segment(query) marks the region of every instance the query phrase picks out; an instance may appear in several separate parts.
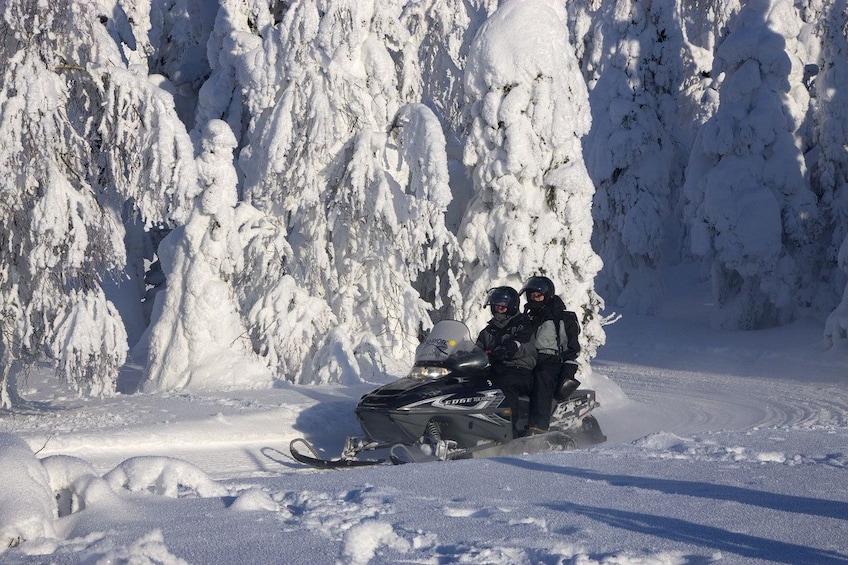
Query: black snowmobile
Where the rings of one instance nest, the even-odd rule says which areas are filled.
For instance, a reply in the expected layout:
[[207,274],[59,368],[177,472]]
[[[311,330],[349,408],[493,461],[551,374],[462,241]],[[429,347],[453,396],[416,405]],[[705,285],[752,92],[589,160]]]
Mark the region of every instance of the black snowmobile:
[[525,396],[520,398],[518,414],[511,414],[503,392],[491,381],[488,357],[474,342],[466,325],[457,321],[445,320],[438,323],[417,349],[414,364],[408,376],[374,390],[361,398],[355,410],[365,437],[348,437],[341,456],[335,459],[323,459],[305,439],[299,437],[290,443],[291,456],[305,464],[323,468],[349,467],[385,463],[385,459],[360,459],[360,453],[387,449],[392,463],[444,460],[550,450],[568,450],[606,441],[596,419],[589,414],[597,405],[594,390],[578,389],[562,399],[559,394],[554,402],[550,432],[526,437],[513,430],[526,430],[529,401]]

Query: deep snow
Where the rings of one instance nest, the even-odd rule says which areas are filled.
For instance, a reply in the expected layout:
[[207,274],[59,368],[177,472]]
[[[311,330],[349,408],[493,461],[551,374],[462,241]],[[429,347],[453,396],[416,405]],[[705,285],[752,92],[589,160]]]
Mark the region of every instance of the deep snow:
[[[783,328],[753,332],[721,332],[710,329],[707,313],[709,292],[689,268],[668,272],[667,305],[655,318],[627,314],[607,328],[608,338],[593,365],[602,406],[596,413],[609,442],[586,450],[439,463],[323,472],[305,469],[286,456],[289,439],[304,435],[333,456],[346,435],[359,432],[352,410],[358,396],[373,386],[281,386],[268,390],[211,394],[127,394],[105,399],[79,399],[71,394],[12,413],[0,412],[0,535],[26,531],[31,539],[0,554],[2,563],[473,563],[676,564],[731,563],[848,564],[848,394],[845,349],[822,352],[821,320],[805,319]],[[28,398],[48,397],[54,381],[35,371],[22,388]],[[58,519],[43,518],[43,493],[61,515]],[[131,390],[133,373],[127,370],[121,386]]]

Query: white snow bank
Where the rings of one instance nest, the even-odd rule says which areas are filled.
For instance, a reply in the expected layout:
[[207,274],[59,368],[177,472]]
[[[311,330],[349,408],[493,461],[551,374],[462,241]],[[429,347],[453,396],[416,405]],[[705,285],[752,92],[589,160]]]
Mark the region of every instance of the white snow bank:
[[93,505],[110,504],[114,506],[122,503],[109,485],[101,478],[90,463],[77,457],[62,455],[54,455],[42,459],[41,463],[48,475],[50,487],[56,501],[58,516],[63,517],[80,511]]
[[133,492],[148,491],[154,494],[175,498],[195,494],[202,498],[227,496],[229,492],[226,488],[212,480],[207,474],[192,464],[175,458],[156,456],[142,456],[128,459],[103,477],[115,489],[124,488]]
[[47,473],[26,442],[15,435],[8,433],[0,433],[0,483],[3,487],[0,491],[0,553],[25,541],[45,537],[55,537],[54,521],[55,513],[52,493]]
[[286,514],[286,509],[282,508],[268,493],[258,488],[249,488],[240,494],[230,506],[230,509],[236,511],[261,511],[278,512],[282,511]]

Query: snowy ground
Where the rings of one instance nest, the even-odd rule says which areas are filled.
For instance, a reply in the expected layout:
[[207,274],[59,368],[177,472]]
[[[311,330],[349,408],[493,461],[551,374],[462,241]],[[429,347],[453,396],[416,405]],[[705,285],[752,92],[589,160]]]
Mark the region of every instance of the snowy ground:
[[[332,455],[340,449],[344,436],[360,433],[352,411],[357,398],[369,388],[290,387],[211,395],[126,395],[104,400],[63,399],[0,418],[0,537],[24,531],[30,540],[0,554],[2,563],[461,563],[688,564],[725,563],[848,564],[848,350],[822,351],[821,322],[804,319],[787,328],[747,333],[713,332],[709,327],[703,287],[684,270],[671,281],[675,292],[661,317],[626,316],[608,329],[608,341],[594,364],[602,406],[596,413],[609,442],[587,450],[455,462],[323,472],[303,469],[286,456],[289,439],[304,435]],[[58,520],[26,521],[34,497],[28,485],[43,467],[53,493],[58,493]],[[36,371],[22,389],[36,400],[52,386]]]

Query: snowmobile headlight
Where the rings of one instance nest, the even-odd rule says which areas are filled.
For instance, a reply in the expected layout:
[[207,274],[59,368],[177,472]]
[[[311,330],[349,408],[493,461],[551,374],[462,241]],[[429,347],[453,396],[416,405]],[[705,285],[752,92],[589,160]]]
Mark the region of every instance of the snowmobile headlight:
[[410,372],[408,377],[419,380],[430,380],[439,378],[445,376],[449,373],[448,369],[443,367],[427,366],[414,366]]

